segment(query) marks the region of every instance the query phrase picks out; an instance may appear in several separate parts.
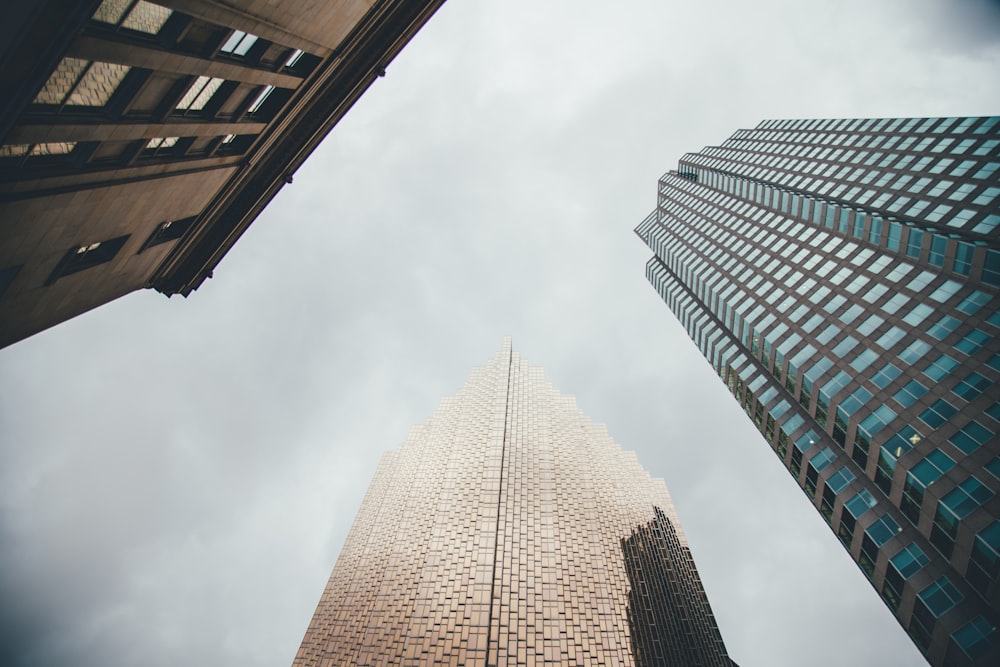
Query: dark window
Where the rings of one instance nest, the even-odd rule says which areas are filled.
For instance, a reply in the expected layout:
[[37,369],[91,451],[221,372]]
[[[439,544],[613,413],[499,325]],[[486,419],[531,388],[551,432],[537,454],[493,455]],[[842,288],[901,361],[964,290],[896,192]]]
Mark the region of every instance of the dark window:
[[980,532],[974,542],[967,577],[977,591],[988,597],[990,588],[997,580],[1000,575],[1000,519]]
[[883,597],[891,608],[895,611],[898,607],[902,593],[903,583],[928,563],[929,559],[916,544],[912,544],[890,559],[886,574],[882,592]]
[[862,539],[862,544],[859,562],[862,569],[870,579],[873,575],[878,553],[878,547],[866,533]]
[[788,436],[784,429],[779,429],[778,441],[776,448],[776,452],[781,459],[783,460],[787,452]]
[[159,137],[148,140],[145,144],[142,153],[143,158],[155,157],[163,157],[182,154],[187,145],[191,143],[190,141],[181,142],[179,137]]
[[962,595],[950,582],[946,577],[941,577],[919,593],[915,602],[911,623],[908,629],[915,642],[924,650],[928,647],[937,619],[963,599]]
[[938,503],[930,538],[931,542],[947,558],[951,557],[960,521],[982,504],[991,499],[994,494],[974,477],[970,477],[942,498]]
[[920,507],[924,497],[925,489],[953,467],[955,463],[952,459],[938,449],[935,449],[908,471],[904,479],[904,486],[901,509],[914,525],[918,525],[920,513]]
[[775,421],[774,417],[768,414],[766,421],[765,431],[764,433],[765,437],[768,442],[772,441],[774,437],[775,425]]
[[879,457],[875,473],[875,483],[887,496],[890,495],[894,473],[896,466],[896,461],[883,447],[879,451]]
[[847,423],[843,416],[839,406],[835,414],[835,418],[833,430],[833,439],[843,448],[846,444]]
[[966,454],[970,454],[979,447],[987,443],[995,434],[975,421],[971,421],[958,432],[952,435],[948,440]]
[[159,244],[175,240],[182,237],[188,230],[197,216],[192,216],[184,219],[173,221],[167,221],[160,223],[151,235],[139,250],[140,253],[146,249]]
[[933,428],[938,428],[950,419],[958,410],[944,399],[940,399],[920,414],[920,419]]
[[0,269],[0,296],[2,296],[14,279],[22,267],[20,265],[16,266]]
[[962,664],[952,648],[961,650],[968,658],[974,660],[989,650],[997,642],[997,628],[982,616],[978,616],[960,628],[951,635],[946,664]]
[[817,423],[821,426],[825,426],[827,422],[827,417],[829,409],[829,401],[822,392],[819,392],[816,405],[815,416]]
[[794,476],[797,477],[801,469],[802,457],[802,453],[798,448],[793,448],[789,467]]
[[117,238],[69,249],[53,270],[44,284],[47,286],[52,284],[60,278],[107,262],[113,259],[129,237],[128,234]]
[[222,138],[217,148],[217,152],[222,155],[232,155],[245,153],[253,143],[257,136],[252,134],[243,134],[239,135],[231,134]]
[[815,496],[818,479],[818,474],[832,462],[836,459],[830,447],[826,447],[812,457],[806,467],[807,471],[805,487],[806,492],[811,498]]
[[850,549],[853,536],[854,528],[856,524],[856,520],[846,511],[842,511],[841,516],[841,520],[838,531],[838,536],[847,548]]
[[810,498],[814,498],[817,486],[818,477],[818,473],[812,465],[806,464],[807,471],[805,485],[805,491]]
[[868,461],[868,444],[861,439],[855,441],[851,454],[852,459],[862,470],[866,469]]
[[823,491],[821,503],[821,513],[828,523],[831,522],[836,499],[836,495],[832,489],[828,486],[826,486]]
[[864,531],[859,564],[870,579],[873,575],[880,548],[889,540],[902,530],[890,515],[885,515]]
[[850,499],[845,502],[841,515],[841,520],[838,535],[849,549],[853,537],[853,533],[857,518],[861,516],[877,503],[875,499],[867,490],[862,489]]
[[990,381],[986,378],[978,373],[972,372],[955,386],[952,391],[963,398],[967,401],[972,401],[991,385]]

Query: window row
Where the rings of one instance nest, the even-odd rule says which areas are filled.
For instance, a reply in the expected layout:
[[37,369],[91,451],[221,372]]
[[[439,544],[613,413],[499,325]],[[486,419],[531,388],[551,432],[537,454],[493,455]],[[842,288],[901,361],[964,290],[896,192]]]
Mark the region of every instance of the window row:
[[[131,236],[127,234],[113,238],[72,247],[59,260],[44,282],[44,286],[51,286],[59,280],[73,274],[113,261]],[[185,235],[197,218],[193,216],[185,219],[161,222],[139,248],[136,254],[140,254],[150,248],[179,239]],[[21,265],[0,270],[0,293],[6,290],[20,272]]]
[[962,133],[971,130],[980,134],[990,132],[1000,121],[1000,117],[948,117],[946,118],[895,118],[774,120],[762,121],[755,130],[742,130],[736,135],[753,136],[763,134],[780,135],[779,130],[785,130],[786,136],[792,134],[790,131],[812,131],[871,132],[917,134],[928,132],[939,133],[945,132]]

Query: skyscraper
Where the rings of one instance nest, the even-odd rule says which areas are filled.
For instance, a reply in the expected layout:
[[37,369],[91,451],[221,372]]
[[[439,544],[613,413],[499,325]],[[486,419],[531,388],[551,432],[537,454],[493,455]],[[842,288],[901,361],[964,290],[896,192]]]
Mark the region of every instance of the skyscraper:
[[660,178],[657,208],[635,230],[656,255],[647,263],[647,277],[932,665],[999,665],[997,624],[1000,607],[1000,390],[1000,300],[997,295],[1000,284],[1000,118],[773,120],[736,133],[721,145],[683,156],[677,169]]
[[572,397],[562,396],[544,379],[541,368],[529,366],[510,347],[509,338],[491,362],[480,368],[454,397],[444,399],[431,419],[414,429],[400,449],[384,454],[294,662],[295,666],[320,665],[731,665],[663,481],[649,478],[632,454],[620,451],[605,430],[582,416]]
[[222,258],[322,140],[445,0],[282,0],[38,0],[27,4],[6,3],[0,11],[0,226],[0,348],[139,288],[187,296],[211,276]]

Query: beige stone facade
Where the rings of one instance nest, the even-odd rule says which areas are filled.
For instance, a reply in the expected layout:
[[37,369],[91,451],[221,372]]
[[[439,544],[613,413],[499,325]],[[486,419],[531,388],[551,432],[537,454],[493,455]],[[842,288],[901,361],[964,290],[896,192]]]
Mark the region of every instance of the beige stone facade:
[[7,345],[141,287],[186,296],[208,278],[224,255],[316,146],[444,0],[404,0],[385,2],[291,0],[279,3],[256,0],[111,0],[79,2],[51,0],[10,11],[0,34],[7,46],[0,53],[0,87],[8,94],[0,106],[0,344]]

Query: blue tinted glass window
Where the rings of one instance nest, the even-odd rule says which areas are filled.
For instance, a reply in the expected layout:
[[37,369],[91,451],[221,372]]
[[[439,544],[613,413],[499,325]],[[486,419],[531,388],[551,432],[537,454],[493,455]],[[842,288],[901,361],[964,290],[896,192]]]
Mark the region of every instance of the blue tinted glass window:
[[864,310],[860,305],[854,304],[849,307],[840,317],[841,321],[846,324],[852,323]]
[[790,418],[783,424],[782,429],[786,431],[786,433],[790,434],[796,430],[804,422],[804,418],[800,414],[795,414]]
[[942,354],[939,358],[930,364],[928,368],[922,372],[934,381],[939,381],[950,373],[954,368],[958,366],[958,362],[946,355]]
[[988,379],[976,372],[972,372],[962,380],[951,391],[967,401],[972,401],[984,391],[993,384]]
[[874,362],[879,358],[879,354],[873,350],[869,349],[866,349],[861,352],[857,358],[850,363],[852,368],[859,373],[865,371]]
[[901,370],[899,369],[891,363],[886,363],[881,369],[872,376],[871,381],[877,386],[884,389],[887,386],[897,377],[901,374]]
[[878,315],[873,314],[857,327],[857,331],[864,336],[868,336],[884,322],[884,319]]
[[931,238],[931,244],[928,259],[929,263],[935,266],[943,267],[944,263],[947,241],[945,237],[938,235],[933,235]]
[[[899,251],[901,235],[901,226],[898,222],[890,221],[887,226],[887,230],[886,247],[893,251]],[[911,192],[914,190],[911,187]]]
[[877,342],[881,347],[888,350],[905,336],[905,331],[899,327],[893,326],[880,337]]
[[919,258],[921,253],[921,247],[923,239],[923,231],[915,229],[910,229],[907,243],[906,254],[911,257],[915,258]]
[[865,531],[875,544],[880,547],[902,530],[899,526],[889,515],[884,515]]
[[912,380],[892,396],[904,408],[908,407],[920,399],[927,391],[926,387],[916,380]]
[[880,430],[890,421],[896,417],[896,413],[885,405],[881,405],[859,424],[859,431],[863,431],[869,438]]
[[855,474],[844,465],[827,480],[827,486],[835,493],[839,494],[849,483],[855,479]]
[[898,354],[898,357],[908,364],[912,364],[922,358],[925,353],[931,349],[931,345],[921,340],[916,340],[905,349]]
[[949,509],[956,518],[962,519],[983,503],[989,500],[994,494],[974,477],[970,477],[942,498],[940,504]]
[[841,403],[841,406],[847,413],[852,415],[865,405],[872,399],[872,395],[868,390],[863,387],[859,387]]
[[811,458],[810,463],[817,472],[821,471],[833,461],[834,461],[836,457],[830,447],[826,447]]
[[1000,520],[997,520],[985,528],[977,535],[976,542],[976,548],[979,550],[985,550],[989,552],[995,557],[1000,557]]
[[936,449],[914,466],[913,466],[909,473],[925,487],[938,479],[955,465],[954,461],[940,450]]
[[844,504],[846,508],[854,518],[859,518],[876,504],[876,500],[871,493],[863,489]]
[[960,275],[970,275],[972,263],[974,252],[974,245],[964,242],[958,242],[956,246],[956,254],[953,263],[953,270]]
[[911,426],[907,424],[897,433],[891,437],[883,446],[883,450],[887,452],[896,459],[909,451],[923,440],[923,435]]
[[1000,140],[988,140],[983,142],[981,146],[972,152],[973,155],[981,156],[985,156],[989,154],[999,143],[1000,145]]
[[829,381],[823,386],[823,391],[827,397],[832,397],[847,385],[851,380],[851,375],[845,371],[840,371]]
[[1000,354],[994,354],[986,363],[987,365],[995,370],[1000,371]]
[[981,446],[985,444],[994,436],[993,432],[975,421],[971,421],[958,432],[952,435],[948,440],[966,454],[970,454]]
[[942,577],[921,591],[918,595],[935,618],[939,617],[965,598],[961,594],[950,582],[946,577]]
[[911,544],[889,560],[900,574],[904,580],[910,577],[929,563],[929,559],[919,547],[915,544]]
[[790,405],[787,401],[783,401],[771,410],[771,415],[776,419],[780,419],[790,407]]
[[796,439],[795,444],[796,448],[803,452],[804,452],[817,442],[818,436],[814,431],[810,431]]
[[933,428],[938,428],[954,415],[958,410],[944,399],[939,399],[929,408],[920,414],[920,419]]
[[989,335],[975,328],[960,341],[954,345],[955,348],[969,355],[973,354],[977,351],[990,339]]
[[841,331],[840,327],[834,324],[830,324],[817,336],[817,340],[822,344],[826,345]]
[[996,640],[997,635],[996,628],[982,616],[977,616],[952,634],[952,639],[970,659],[975,659],[987,652]]
[[943,315],[938,321],[928,328],[928,333],[939,340],[943,340],[949,334],[955,330],[961,325],[960,321],[955,318],[948,315]]
[[918,326],[929,316],[934,313],[934,307],[925,303],[918,303],[907,315],[903,317],[903,321],[913,326]]
[[1000,285],[1000,251],[992,250],[987,250],[985,263],[982,274],[982,280],[987,283],[993,285]]

